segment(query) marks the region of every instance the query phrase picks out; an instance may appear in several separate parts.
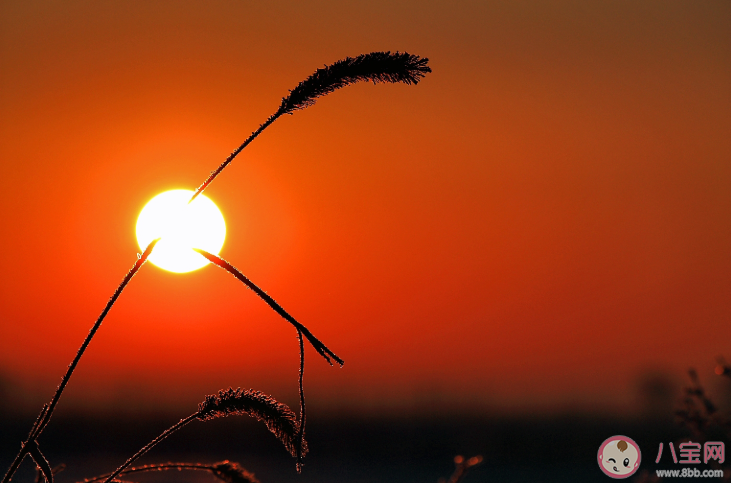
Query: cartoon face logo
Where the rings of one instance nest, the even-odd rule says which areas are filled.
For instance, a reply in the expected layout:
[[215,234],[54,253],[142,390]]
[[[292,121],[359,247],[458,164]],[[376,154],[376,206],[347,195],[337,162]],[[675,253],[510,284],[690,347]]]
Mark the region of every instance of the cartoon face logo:
[[626,478],[634,474],[639,468],[641,460],[641,454],[639,446],[631,439],[625,436],[617,435],[609,438],[603,442],[598,451],[598,463],[600,468],[606,475],[616,479],[621,479]]

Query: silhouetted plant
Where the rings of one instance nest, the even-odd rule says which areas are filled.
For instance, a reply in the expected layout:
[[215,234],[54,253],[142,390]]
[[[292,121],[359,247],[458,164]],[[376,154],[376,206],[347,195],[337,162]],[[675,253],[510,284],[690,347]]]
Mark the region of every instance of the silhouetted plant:
[[194,420],[209,421],[217,418],[235,415],[247,415],[264,422],[268,429],[281,441],[292,456],[303,456],[307,449],[306,442],[302,439],[297,440],[300,434],[300,426],[296,416],[290,408],[272,397],[251,389],[246,390],[229,388],[228,390],[221,390],[218,394],[206,396],[205,400],[200,404],[196,412],[181,420],[145,446],[107,477],[104,483],[110,483],[131,464],[173,433],[181,429]]
[[[702,385],[695,369],[689,368],[688,375],[690,384],[683,389],[683,396],[675,413],[677,424],[692,433],[694,442],[704,443],[711,440],[717,440],[722,433],[726,438],[731,438],[731,421],[711,398]],[[633,481],[637,483],[657,483],[664,480],[653,471],[641,470]],[[730,377],[731,369],[725,362],[723,358],[719,357],[714,372],[720,376]],[[723,466],[715,459],[708,462],[712,469],[724,469],[723,481],[731,481],[731,476],[728,472],[728,468]],[[678,445],[684,442],[688,441],[687,436],[675,441]]]
[[[174,470],[178,471],[182,470],[203,471],[210,473],[226,483],[261,483],[256,479],[254,474],[248,471],[236,462],[226,460],[213,464],[193,463],[174,463],[154,464],[128,468],[120,472],[117,476],[121,476],[134,473],[167,471]],[[78,483],[94,483],[105,480],[112,474],[110,473],[86,479]],[[113,481],[121,481],[116,479]]]
[[676,415],[678,422],[699,437],[703,436],[711,424],[720,421],[716,406],[707,395],[699,380],[697,373],[694,369],[689,369],[688,373],[691,384],[684,389],[685,395],[682,402],[682,407],[676,411]]
[[363,81],[415,84],[432,70],[428,65],[428,59],[405,53],[373,52],[360,55],[354,58],[349,57],[318,70],[292,90],[289,95],[283,98],[278,110],[273,114],[236,149],[229,156],[206,180],[196,191],[191,199],[195,199],[245,147],[249,144],[265,129],[283,114],[292,114],[297,110],[304,109],[314,104],[318,98],[328,94],[335,90],[357,82]]
[[[717,440],[721,434],[727,438],[731,438],[731,420],[718,409],[718,405],[713,402],[700,382],[697,372],[692,367],[688,372],[690,383],[684,390],[684,395],[679,408],[675,413],[678,424],[693,433],[694,440],[703,443],[712,440]],[[727,376],[730,372],[723,359],[719,358],[718,363],[714,371],[718,376]],[[659,482],[663,479],[649,473],[644,473],[635,481],[640,482]],[[709,465],[714,469],[723,469],[724,467],[715,460],[710,460]],[[723,481],[731,481],[731,475],[727,475]],[[727,473],[726,468],[723,473]]]
[[53,474],[48,463],[38,447],[37,439],[50,421],[53,412],[80,359],[106,316],[128,283],[146,261],[159,239],[151,242],[142,253],[116,290],[108,302],[79,349],[75,357],[67,370],[50,403],[44,404],[26,439],[22,444],[19,451],[3,479],[3,483],[8,483],[26,455],[30,455],[49,483],[53,483]]
[[463,479],[467,475],[468,470],[482,463],[483,459],[481,455],[474,456],[466,460],[461,454],[454,457],[455,468],[454,472],[448,480],[440,478],[437,483],[457,483]]
[[371,81],[375,84],[381,82],[415,84],[432,70],[427,66],[428,60],[408,53],[373,52],[352,58],[348,57],[329,66],[318,70],[307,79],[303,81],[282,100],[278,113],[291,113],[296,110],[303,109],[314,104],[318,98],[328,94],[335,90],[360,81]]
[[[42,483],[46,478],[43,471],[40,467],[37,467],[36,472],[36,476],[35,483]],[[52,468],[51,473],[53,477],[58,473],[62,471],[66,468],[66,465],[62,463],[62,464],[56,466],[56,467]]]
[[296,414],[286,405],[277,401],[272,397],[255,390],[230,389],[222,390],[216,395],[209,395],[199,406],[197,418],[202,421],[208,421],[213,419],[235,415],[247,415],[264,422],[267,427],[284,445],[287,450],[294,456],[296,455],[296,437],[299,432],[299,425]]
[[337,356],[312,334],[308,329],[298,322],[289,314],[270,296],[252,282],[242,273],[238,269],[222,258],[201,249],[193,248],[212,263],[227,271],[253,291],[261,298],[281,316],[295,327],[299,332],[300,330],[319,354],[321,354],[332,366],[331,357],[342,366],[345,362]]
[[[196,419],[203,421],[230,415],[248,415],[263,422],[282,441],[289,452],[297,458],[297,471],[301,470],[302,458],[308,449],[305,440],[305,401],[303,387],[304,365],[304,337],[332,365],[332,358],[342,367],[343,362],[305,327],[288,314],[284,309],[233,266],[221,258],[198,249],[198,252],[239,279],[296,328],[299,342],[300,358],[299,382],[300,414],[298,418],[289,407],[254,389],[229,389],[207,397],[195,413],[181,420],[145,446],[112,473],[86,480],[88,482],[103,480],[107,483],[119,481],[118,476],[136,472],[173,469],[192,469],[208,471],[228,483],[257,483],[253,476],[237,464],[226,461],[213,465],[193,463],[172,463],[129,468],[130,464],[170,435]],[[428,59],[406,53],[375,52],[341,60],[318,70],[295,87],[282,101],[278,110],[244,141],[197,189],[191,199],[195,199],[235,157],[265,129],[281,116],[313,105],[317,99],[342,87],[362,81],[415,84],[429,72]],[[40,450],[37,440],[49,423],[55,409],[80,359],[105,318],[127,285],[148,259],[159,238],[148,245],[118,287],[95,322],[68,368],[50,402],[43,406],[27,437],[1,482],[8,483],[25,457],[30,455],[36,464],[40,475],[49,483],[53,483],[53,476],[61,467],[52,468]]]
[[726,377],[731,378],[731,366],[728,365],[723,357],[717,357],[717,364],[714,370],[717,375]]

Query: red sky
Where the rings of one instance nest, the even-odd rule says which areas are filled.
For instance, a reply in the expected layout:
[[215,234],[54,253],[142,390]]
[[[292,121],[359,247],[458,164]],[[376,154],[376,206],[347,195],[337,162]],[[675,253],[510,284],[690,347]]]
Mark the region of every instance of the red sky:
[[[708,379],[718,354],[731,358],[731,6],[727,0],[703,2],[566,1],[542,2],[296,2],[42,2],[13,0],[0,3],[0,145],[3,230],[0,240],[0,376],[47,399],[106,301],[136,258],[134,226],[139,211],[153,195],[172,188],[192,189],[278,107],[281,97],[321,65],[369,51],[398,50],[428,57],[434,71],[417,86],[363,84],[341,90],[267,129],[206,191],[226,217],[228,234],[222,253],[347,361],[343,369],[332,369],[309,350],[306,384],[313,406],[380,411],[399,406],[457,404],[489,410],[630,409],[642,374],[661,372],[679,380],[691,365]],[[118,403],[152,407],[170,400],[193,408],[204,394],[233,384],[291,396],[296,388],[297,346],[294,331],[249,291],[215,266],[180,276],[146,264],[121,297],[82,360],[66,396],[70,406]]]

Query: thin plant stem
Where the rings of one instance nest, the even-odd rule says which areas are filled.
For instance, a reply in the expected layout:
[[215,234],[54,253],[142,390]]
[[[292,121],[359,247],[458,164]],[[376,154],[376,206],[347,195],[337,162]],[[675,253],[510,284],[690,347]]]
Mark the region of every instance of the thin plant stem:
[[49,404],[47,403],[45,404],[44,404],[36,420],[33,425],[31,430],[29,434],[29,439],[33,435],[41,423],[48,409]]
[[[259,483],[255,476],[237,463],[226,460],[212,464],[194,463],[175,463],[151,464],[128,468],[121,472],[119,476],[136,473],[160,471],[181,470],[204,471],[208,472],[215,476],[220,480],[227,483]],[[108,473],[91,478],[76,483],[95,483],[105,479],[112,473]],[[115,482],[120,480],[116,478]]]
[[33,425],[25,442],[21,443],[21,449],[8,470],[3,480],[3,483],[9,480],[27,455],[30,453],[32,445],[34,441],[34,435],[48,409],[48,403],[43,405],[43,406]]
[[297,472],[301,471],[304,448],[304,436],[306,415],[305,412],[305,400],[303,387],[304,367],[304,342],[302,333],[299,329],[297,332],[300,352],[299,385],[300,408],[299,427],[297,438],[298,443],[297,458]]
[[[215,471],[215,467],[212,465],[200,463],[166,463],[164,464],[153,464],[130,468],[128,468],[120,472],[117,476],[120,476],[134,473],[158,471],[179,470]],[[107,473],[99,476],[86,479],[77,483],[93,483],[104,480],[109,477],[112,473]]]
[[21,445],[21,449],[17,455],[12,463],[3,479],[3,483],[9,482],[15,472],[24,458],[28,455],[29,451],[26,447],[32,440],[28,439]]
[[134,265],[128,272],[108,302],[88,334],[68,368],[50,403],[44,405],[27,439],[22,445],[21,449],[14,460],[1,483],[8,483],[24,458],[29,452],[32,444],[37,439],[48,424],[55,408],[74,371],[86,349],[106,316],[129,282],[146,261],[159,239],[152,241],[138,258]]
[[226,166],[232,162],[234,158],[262,132],[285,112],[281,109],[280,109],[272,115],[237,148],[236,148],[216,170],[212,171],[209,176],[196,190],[189,201],[190,204],[197,196],[203,192],[206,188],[221,172]]
[[53,472],[48,461],[41,451],[36,441],[34,439],[28,446],[28,450],[30,455],[35,462],[38,468],[43,475],[45,479],[46,483],[53,483]]
[[230,273],[253,291],[274,310],[303,334],[317,351],[320,354],[332,365],[331,356],[341,367],[345,362],[336,355],[319,340],[303,325],[297,321],[280,306],[276,301],[260,288],[256,285],[235,267],[225,260],[218,256],[201,249],[192,248],[205,257],[211,262]]
[[108,302],[76,354],[54,396],[50,403],[42,421],[36,430],[35,437],[37,437],[45,428],[49,422],[56,406],[77,365],[86,349],[112,307],[121,294],[124,289],[133,277],[146,261],[155,246],[159,240],[159,238],[150,243],[129,271]]
[[107,477],[104,481],[104,483],[109,483],[135,461],[153,448],[159,443],[175,432],[184,427],[199,416],[200,412],[199,411],[181,420],[173,426],[166,430],[141,449]]

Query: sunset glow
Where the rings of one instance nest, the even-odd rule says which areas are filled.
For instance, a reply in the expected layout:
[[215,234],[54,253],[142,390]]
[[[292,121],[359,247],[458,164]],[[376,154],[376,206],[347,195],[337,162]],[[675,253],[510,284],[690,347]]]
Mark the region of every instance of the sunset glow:
[[[695,367],[704,385],[731,383],[713,373],[720,355],[731,365],[731,61],[731,1],[688,2],[323,2],[314,9],[304,2],[46,2],[10,0],[0,4],[0,103],[3,235],[0,256],[0,405],[37,413],[112,292],[153,235],[138,241],[134,227],[145,204],[164,190],[194,189],[281,106],[282,98],[319,67],[375,50],[401,50],[429,58],[434,72],[416,86],[360,83],[331,93],[309,108],[281,117],[252,142],[206,191],[225,216],[226,239],[220,253],[348,362],[335,372],[312,355],[306,379],[317,410],[395,415],[420,410],[449,415],[448,407],[480,414],[628,413],[641,410],[642,388],[686,386],[689,367]],[[291,326],[222,270],[212,267],[180,275],[159,268],[164,241],[132,280],[92,344],[60,406],[72,411],[170,407],[172,421],[199,403],[201,395],[230,385],[252,387],[295,400],[292,384],[297,363]],[[4,433],[13,449],[29,428]],[[198,268],[204,258],[186,248]],[[615,433],[595,435],[598,443]]]
[[217,255],[223,246],[226,232],[225,222],[219,209],[208,197],[201,195],[188,204],[193,192],[189,190],[172,190],[161,193],[149,201],[140,213],[136,227],[137,240],[141,251],[154,239],[161,238],[149,258],[150,262],[168,271],[181,273],[196,270],[208,264],[207,260],[192,250],[192,248],[200,248]]

